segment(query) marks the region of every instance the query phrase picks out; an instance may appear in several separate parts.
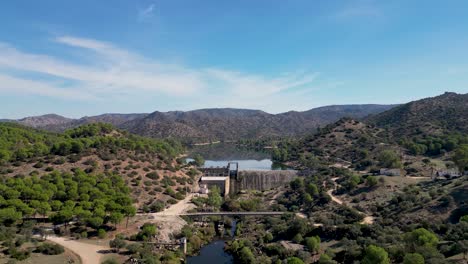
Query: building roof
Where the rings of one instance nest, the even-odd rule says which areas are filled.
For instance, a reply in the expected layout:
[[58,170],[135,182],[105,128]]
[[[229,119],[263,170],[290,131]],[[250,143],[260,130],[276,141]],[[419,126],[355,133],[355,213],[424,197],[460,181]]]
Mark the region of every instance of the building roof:
[[230,177],[201,177],[201,181],[224,181],[228,178]]

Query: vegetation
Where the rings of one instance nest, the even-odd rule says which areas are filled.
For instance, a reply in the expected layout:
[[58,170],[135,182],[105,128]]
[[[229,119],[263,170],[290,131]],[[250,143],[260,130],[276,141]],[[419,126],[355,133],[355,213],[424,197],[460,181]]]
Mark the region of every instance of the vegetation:
[[73,129],[67,131],[63,134],[55,134],[23,127],[19,125],[8,123],[0,123],[0,161],[6,162],[23,161],[36,157],[41,157],[52,154],[62,156],[73,154],[79,154],[85,152],[90,149],[98,149],[102,148],[113,149],[122,149],[131,150],[139,152],[148,152],[157,154],[163,157],[174,157],[182,151],[182,146],[175,141],[159,140],[145,138],[119,131],[111,137],[110,134],[116,131],[111,125],[98,123],[86,125]]
[[29,178],[9,178],[4,183],[0,183],[0,190],[1,204],[0,219],[1,223],[8,226],[13,224],[23,216],[31,217],[37,214],[50,217],[55,224],[66,224],[75,218],[80,225],[98,229],[107,223],[118,224],[122,218],[130,209],[132,201],[129,195],[129,189],[121,177],[112,174],[106,175],[89,175],[80,170],[75,170],[74,174],[54,172],[40,178],[33,176]]
[[388,259],[388,254],[383,248],[372,245],[371,245],[366,248],[365,255],[362,261],[363,264],[389,264],[390,262],[389,257]]

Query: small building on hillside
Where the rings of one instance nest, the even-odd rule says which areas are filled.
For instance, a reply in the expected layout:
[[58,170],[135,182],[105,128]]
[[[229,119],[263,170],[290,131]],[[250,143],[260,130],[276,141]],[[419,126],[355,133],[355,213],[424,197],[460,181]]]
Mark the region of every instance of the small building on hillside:
[[379,172],[380,175],[391,176],[401,176],[402,174],[402,173],[401,169],[393,169],[385,168],[381,168]]
[[230,177],[228,176],[202,176],[199,182],[200,190],[201,192],[202,190],[206,193],[208,193],[210,188],[213,186],[218,186],[220,190],[221,195],[227,196],[229,194],[230,186]]

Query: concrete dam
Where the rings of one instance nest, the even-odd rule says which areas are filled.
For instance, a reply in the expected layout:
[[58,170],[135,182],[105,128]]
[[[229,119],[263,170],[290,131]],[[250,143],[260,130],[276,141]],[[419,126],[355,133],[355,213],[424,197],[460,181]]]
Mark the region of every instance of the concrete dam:
[[279,187],[284,185],[288,183],[298,176],[297,171],[289,170],[264,170],[266,171],[258,170],[254,171],[246,170],[239,170],[237,178],[230,178],[230,193],[237,193],[243,190],[255,190],[264,191]]
[[227,167],[203,168],[198,169],[204,174],[199,181],[201,189],[208,189],[214,185],[218,186],[223,194],[226,195],[230,193],[237,193],[244,190],[254,190],[263,191],[282,186],[288,183],[298,176],[298,172],[294,170],[240,170],[237,163],[230,162]]

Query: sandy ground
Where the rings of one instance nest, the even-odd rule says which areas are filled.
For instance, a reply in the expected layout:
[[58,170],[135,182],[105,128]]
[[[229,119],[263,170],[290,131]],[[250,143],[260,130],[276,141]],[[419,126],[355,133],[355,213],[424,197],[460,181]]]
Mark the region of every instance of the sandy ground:
[[360,224],[365,224],[370,225],[374,223],[375,218],[372,216],[367,215],[367,216],[364,217],[363,221],[360,222]]
[[54,236],[51,236],[46,239],[58,244],[70,250],[79,256],[81,260],[82,264],[99,264],[104,254],[110,251],[110,248],[102,246],[89,244],[80,242],[76,240],[73,240],[69,238],[58,237]]
[[333,184],[334,182],[334,187],[331,189],[327,191],[327,194],[331,197],[333,201],[341,205],[342,203],[343,205],[343,201],[335,196],[333,194],[333,190],[334,192],[337,188],[338,186],[336,182],[336,180],[339,178],[332,178]]
[[196,207],[191,201],[195,194],[189,194],[186,198],[171,206],[162,212],[145,214],[141,214],[138,216],[144,217],[145,222],[155,223],[157,225],[159,233],[158,232],[157,238],[162,242],[171,242],[171,236],[181,231],[183,227],[187,222],[178,215],[185,213],[190,210]]
[[303,250],[304,250],[304,246],[300,244],[294,243],[290,241],[281,240],[280,243],[282,246],[288,250],[296,251]]
[[296,216],[299,218],[301,218],[306,219],[307,217],[308,216],[303,213],[299,213],[301,212],[297,213],[296,212]]

